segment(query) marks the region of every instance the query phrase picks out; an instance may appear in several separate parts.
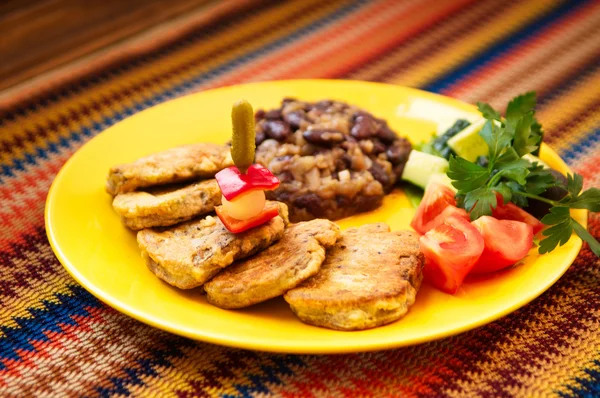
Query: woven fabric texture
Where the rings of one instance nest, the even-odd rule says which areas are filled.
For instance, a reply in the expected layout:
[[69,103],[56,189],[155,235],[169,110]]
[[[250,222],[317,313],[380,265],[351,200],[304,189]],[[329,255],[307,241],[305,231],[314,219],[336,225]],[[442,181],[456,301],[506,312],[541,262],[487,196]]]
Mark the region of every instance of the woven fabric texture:
[[[334,0],[294,0],[257,3],[252,9],[232,13],[228,18],[205,22],[157,47],[146,44],[145,52],[126,55],[111,65],[43,94],[31,93],[26,100],[5,109],[0,124],[0,397],[51,396],[280,397],[409,397],[600,396],[600,263],[586,245],[565,275],[536,301],[495,322],[458,336],[403,349],[348,355],[282,355],[240,350],[192,341],[145,325],[119,313],[95,299],[69,276],[55,257],[45,236],[43,210],[49,186],[61,166],[83,143],[112,124],[150,106],[178,96],[215,87],[253,81],[311,77],[371,80],[416,87],[472,102],[485,101],[502,108],[514,95],[534,89],[539,95],[538,117],[546,130],[546,140],[590,186],[600,186],[600,1],[556,0]],[[600,217],[590,216],[590,232],[600,239]]]

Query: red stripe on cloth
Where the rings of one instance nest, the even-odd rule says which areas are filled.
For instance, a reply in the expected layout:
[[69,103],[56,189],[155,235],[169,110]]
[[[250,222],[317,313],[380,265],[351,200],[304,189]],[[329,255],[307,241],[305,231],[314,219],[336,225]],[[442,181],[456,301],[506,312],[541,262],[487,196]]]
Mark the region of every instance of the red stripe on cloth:
[[591,187],[591,182],[594,181],[600,186],[600,156],[594,156],[580,164],[576,165],[573,169],[578,173],[582,175],[587,184]]
[[111,313],[115,311],[108,307],[98,308],[87,307],[86,310],[89,314],[88,316],[74,316],[73,319],[77,325],[57,324],[63,331],[47,331],[43,334],[48,338],[46,341],[34,340],[29,341],[34,350],[24,350],[20,349],[15,351],[19,358],[18,360],[12,359],[7,359],[1,360],[6,369],[0,370],[0,386],[6,385],[6,378],[24,377],[23,372],[38,367],[37,363],[41,360],[49,360],[58,352],[62,351],[66,348],[64,343],[80,343],[81,340],[76,332],[94,333],[94,323],[104,321],[102,315],[106,313]]
[[[332,46],[331,53],[348,53],[354,55],[344,63],[331,62],[327,67],[318,77],[325,78],[337,77],[383,53],[409,37],[418,33],[441,19],[446,17],[461,8],[473,2],[473,0],[461,0],[442,3],[438,1],[432,2],[418,2],[406,8],[401,8],[394,12],[386,12],[386,9],[397,3],[393,0],[374,4],[347,18],[341,23],[325,29],[306,39],[295,43],[291,46],[271,56],[263,58],[241,70],[237,70],[222,79],[217,79],[207,87],[226,86],[250,80],[261,80],[261,73],[280,63],[287,62],[291,59],[298,59],[299,61],[279,72],[268,74],[267,79],[275,79],[301,77],[310,70],[310,66],[316,63],[322,63],[327,61],[319,60],[315,50],[324,46]],[[382,23],[364,31],[357,40],[347,41],[332,45],[334,39],[345,36],[362,22],[382,13],[386,14]],[[377,43],[369,51],[357,53],[351,51],[358,41],[368,40],[379,32],[396,28],[398,33],[389,40]],[[413,22],[412,15],[422,14],[428,10],[431,15],[417,23]],[[399,21],[403,21],[404,25],[403,29],[398,29]],[[305,57],[300,56],[304,53]]]
[[457,98],[462,98],[471,90],[481,85],[486,81],[493,80],[494,75],[503,73],[525,55],[529,52],[546,46],[548,42],[559,39],[561,35],[573,25],[587,18],[593,17],[595,12],[600,9],[600,2],[591,2],[590,4],[582,8],[568,17],[560,20],[553,25],[546,27],[529,40],[522,42],[514,48],[505,54],[481,66],[478,70],[442,91],[442,94]]
[[58,172],[67,160],[73,154],[74,150],[68,150],[63,153],[29,168],[27,172],[20,172],[14,177],[6,177],[0,185],[0,202],[2,206],[0,210],[0,224],[2,228],[0,232],[0,250],[9,250],[12,244],[19,243],[24,243],[23,237],[36,231],[39,227],[44,225],[44,206],[50,185]]

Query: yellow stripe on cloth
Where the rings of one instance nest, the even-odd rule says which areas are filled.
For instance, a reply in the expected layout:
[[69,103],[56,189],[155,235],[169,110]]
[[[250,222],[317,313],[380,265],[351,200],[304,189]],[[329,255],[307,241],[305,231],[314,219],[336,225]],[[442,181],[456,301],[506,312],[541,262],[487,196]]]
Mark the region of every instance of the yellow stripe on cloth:
[[[581,68],[581,64],[587,64],[600,54],[600,22],[600,12],[591,12],[587,10],[575,21],[562,21],[553,27],[550,31],[535,39],[532,44],[525,43],[514,48],[506,56],[494,61],[494,65],[478,76],[471,76],[460,83],[463,89],[451,90],[452,96],[459,98],[464,101],[472,103],[485,99],[493,106],[499,109],[504,109],[507,103],[518,94],[533,90],[541,94],[553,87],[559,82],[565,80],[572,71]],[[596,9],[600,10],[600,1]]]
[[[321,2],[317,0],[297,0],[282,4],[250,16],[238,24],[228,27],[224,31],[205,40],[198,40],[192,45],[183,47],[164,57],[113,77],[90,88],[38,110],[35,114],[19,117],[2,128],[2,139],[9,142],[26,131],[35,129],[37,125],[47,123],[48,120],[56,120],[63,116],[67,117],[72,109],[76,111],[84,106],[90,107],[95,102],[100,103],[100,111],[93,111],[85,118],[93,122],[101,122],[106,115],[121,111],[144,98],[160,93],[190,77],[209,70],[259,48],[311,23],[350,1],[336,1],[317,7]],[[59,137],[67,136],[81,122],[68,122],[49,138],[37,137],[15,153],[19,158],[37,146],[46,147],[48,143],[57,141]],[[103,99],[109,98],[113,93],[123,91],[136,85],[142,85],[141,89],[130,96],[108,105],[102,103]],[[143,83],[162,76],[193,61],[199,63],[176,73],[153,85],[143,86]],[[2,156],[0,163],[5,163],[10,159],[6,156]],[[220,54],[206,59],[202,58],[216,52]],[[266,29],[266,33],[259,35]]]
[[[580,81],[563,94],[555,98],[548,104],[540,108],[536,116],[544,128],[546,135],[544,139],[555,149],[559,151],[568,147],[579,141],[587,135],[594,126],[600,124],[600,111],[592,112],[582,119],[580,115],[590,110],[593,104],[600,101],[600,93],[597,88],[600,87],[600,68],[593,73]],[[572,123],[578,116],[581,120],[571,127],[567,135],[564,130],[568,123]]]
[[[43,273],[37,270],[33,270],[37,277],[32,277],[25,271],[20,273],[16,280],[17,274],[9,273],[0,273],[0,284],[6,288],[13,286],[22,286],[15,288],[16,297],[10,295],[0,296],[0,326],[12,328],[19,327],[14,318],[33,318],[29,310],[46,308],[44,302],[51,303],[58,303],[57,294],[71,294],[66,284],[75,283],[58,261],[48,244],[37,243],[34,248],[30,248],[27,259],[12,259],[11,263],[16,269],[28,270],[39,266],[39,262],[49,262],[53,264],[48,271]],[[5,335],[0,329],[0,338]]]
[[356,70],[348,74],[345,78],[360,80],[379,80],[379,75],[391,70],[401,64],[407,63],[412,60],[424,51],[435,51],[438,44],[449,37],[457,37],[462,36],[461,32],[465,26],[470,26],[478,23],[488,15],[498,8],[498,3],[494,1],[477,1],[476,3],[467,7],[463,11],[454,14],[450,17],[433,26],[413,39],[403,42],[401,46],[384,55],[372,63],[367,64]]
[[[226,395],[236,396],[240,394],[238,388],[251,387],[254,383],[250,375],[258,375],[261,379],[265,377],[264,366],[277,366],[270,359],[274,355],[257,352],[227,348],[211,344],[199,343],[191,347],[185,347],[181,348],[183,355],[171,359],[172,366],[163,368],[157,368],[155,374],[142,376],[143,385],[135,385],[130,387],[130,391],[134,396],[147,397],[176,397],[178,393],[196,396],[197,389],[201,388],[202,396],[219,397]],[[164,380],[169,380],[168,384],[164,384]]]
[[491,45],[498,40],[525,25],[536,18],[545,9],[551,8],[560,2],[555,0],[529,0],[520,2],[500,13],[485,26],[479,27],[472,32],[462,37],[448,46],[437,51],[432,52],[431,56],[424,59],[397,73],[385,80],[396,84],[414,87],[423,86],[434,79],[459,65],[474,54]]
[[[556,349],[557,353],[548,352],[548,347],[543,347],[544,355],[535,354],[536,348],[535,344],[540,341],[540,330],[543,330],[543,336],[560,335],[565,313],[577,317],[577,311],[572,305],[586,296],[579,297],[571,297],[567,300],[556,300],[554,305],[530,315],[525,325],[519,330],[508,331],[510,340],[495,350],[481,353],[481,359],[477,364],[477,372],[471,373],[469,377],[460,381],[460,391],[446,391],[449,396],[458,398],[468,396],[493,395],[497,388],[491,384],[501,372],[520,364],[514,362],[526,355],[531,354],[532,362],[527,364],[527,371],[515,368],[512,373],[519,387],[505,386],[505,392],[512,396],[534,396],[535,392],[560,390],[566,392],[566,384],[575,377],[586,377],[585,367],[592,358],[600,359],[600,338],[596,332],[598,319],[582,319],[582,328],[564,340],[556,340],[550,344]],[[567,288],[563,293],[572,295],[572,290]],[[556,314],[564,314],[558,318]],[[581,286],[580,291],[585,289]]]

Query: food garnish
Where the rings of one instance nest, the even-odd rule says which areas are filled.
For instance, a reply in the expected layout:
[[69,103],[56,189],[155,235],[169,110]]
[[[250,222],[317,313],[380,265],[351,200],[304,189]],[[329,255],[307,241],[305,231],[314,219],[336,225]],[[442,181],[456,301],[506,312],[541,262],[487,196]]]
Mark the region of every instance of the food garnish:
[[228,200],[232,200],[253,190],[261,189],[262,190],[271,190],[279,187],[279,180],[266,168],[259,164],[253,164],[247,168],[247,172],[243,173],[235,166],[224,169],[219,172],[215,176],[219,184],[223,196]]
[[253,164],[255,155],[255,124],[253,108],[247,100],[240,100],[233,105],[231,114],[232,120],[232,132],[231,153],[233,161],[242,174],[245,174],[248,168]]
[[[519,207],[526,207],[530,198],[550,204],[549,213],[541,219],[542,223],[550,227],[543,231],[539,249],[540,254],[549,252],[568,241],[574,230],[581,239],[587,242],[594,253],[600,257],[600,243],[582,226],[570,216],[569,209],[586,209],[593,212],[600,212],[600,189],[592,187],[582,192],[583,178],[578,174],[567,174],[567,184],[558,181],[551,171],[536,162],[531,162],[522,156],[538,152],[542,136],[541,126],[534,117],[536,100],[535,92],[530,92],[513,99],[508,105],[505,119],[488,104],[479,103],[478,107],[487,121],[479,133],[488,146],[487,166],[483,166],[458,156],[450,156],[448,176],[452,179],[452,184],[457,190],[458,205],[470,212],[471,219],[475,220],[484,215],[492,215],[499,204],[497,194],[501,195],[504,203],[512,202]],[[541,196],[548,188],[562,186],[568,192],[561,200],[553,200]]]
[[419,149],[425,153],[432,154],[449,160],[451,154],[455,154],[452,148],[448,144],[449,139],[455,136],[471,124],[468,120],[462,119],[458,119],[449,129],[439,136],[435,137],[430,141],[421,145]]
[[[535,119],[535,93],[531,92],[514,98],[509,104],[504,118],[489,105],[478,103],[483,118],[470,123],[460,119],[445,133],[420,146],[422,152],[412,151],[405,169],[417,171],[402,178],[426,189],[410,225],[421,235],[420,241],[425,260],[424,273],[428,281],[440,290],[454,294],[468,274],[494,272],[516,264],[528,254],[534,242],[534,236],[541,232],[538,251],[542,255],[567,242],[574,231],[585,241],[596,255],[600,257],[600,244],[570,214],[570,209],[585,209],[595,212],[600,211],[600,189],[592,188],[582,192],[583,178],[577,174],[563,176],[536,157],[543,135],[541,126]],[[439,168],[425,166],[427,156],[437,156],[438,161],[449,160],[447,173],[440,173]],[[523,208],[533,211],[540,220]]]
[[520,221],[532,227],[533,233],[535,235],[544,228],[544,224],[530,214],[513,203],[508,203],[504,204],[502,196],[500,194],[496,194],[497,198],[497,206],[493,209],[492,216],[500,220],[507,220]]
[[217,215],[227,229],[233,233],[239,233],[263,224],[278,215],[277,206],[265,206],[266,202],[264,190],[271,190],[279,187],[279,180],[266,168],[258,164],[253,164],[255,152],[255,136],[254,113],[251,105],[245,99],[234,103],[232,110],[232,139],[231,154],[235,166],[228,167],[214,175],[222,194],[222,206],[215,208]]
[[448,187],[442,184],[436,182],[432,182],[428,186],[410,224],[413,229],[420,234],[424,234],[431,229],[435,220],[447,207],[456,206],[456,201],[454,197],[455,193]]
[[468,221],[461,217],[450,216],[435,228],[430,230],[420,237],[420,245],[425,258],[424,277],[435,287],[447,293],[454,294],[458,289],[467,275],[479,259],[484,249],[484,239],[476,228]]
[[470,273],[487,273],[497,271],[512,265],[518,262],[527,255],[533,244],[533,238],[534,232],[531,226],[523,222],[508,220],[500,220],[496,218],[488,216],[483,216],[472,222],[484,239],[484,250]]
[[279,214],[278,207],[272,203],[263,208],[259,213],[250,218],[244,220],[240,220],[230,216],[225,210],[223,206],[215,208],[215,212],[225,227],[232,233],[240,233],[263,224],[275,217]]
[[426,186],[432,175],[446,173],[449,166],[448,161],[442,157],[413,149],[410,153],[402,174],[402,179],[420,187],[424,189]]

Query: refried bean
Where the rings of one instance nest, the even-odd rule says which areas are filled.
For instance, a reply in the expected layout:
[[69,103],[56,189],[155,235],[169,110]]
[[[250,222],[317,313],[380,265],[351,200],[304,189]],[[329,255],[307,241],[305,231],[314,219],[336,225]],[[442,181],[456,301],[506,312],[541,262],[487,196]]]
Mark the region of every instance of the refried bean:
[[400,179],[411,148],[409,141],[390,129],[387,122],[359,108],[339,101],[325,100],[313,103],[286,98],[278,109],[256,111],[256,162],[268,168],[282,181],[277,190],[267,192],[268,199],[282,201],[289,206],[291,222],[296,222],[319,218],[338,219],[379,207],[385,194],[389,192]]

